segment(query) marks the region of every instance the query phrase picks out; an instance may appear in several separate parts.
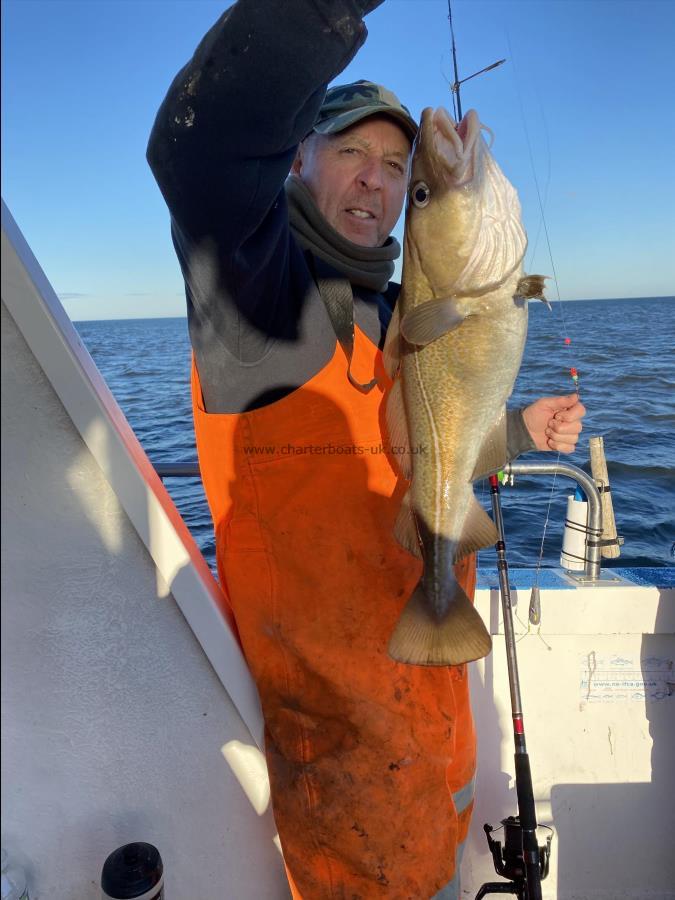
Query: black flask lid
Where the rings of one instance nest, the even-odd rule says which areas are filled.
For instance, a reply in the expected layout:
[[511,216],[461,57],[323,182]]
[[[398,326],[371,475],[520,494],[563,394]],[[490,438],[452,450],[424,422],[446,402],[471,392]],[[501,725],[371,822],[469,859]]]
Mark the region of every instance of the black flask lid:
[[107,896],[116,900],[132,900],[145,894],[158,884],[162,878],[163,866],[159,851],[153,845],[142,842],[134,842],[123,846],[112,852],[104,863],[101,879],[101,887]]

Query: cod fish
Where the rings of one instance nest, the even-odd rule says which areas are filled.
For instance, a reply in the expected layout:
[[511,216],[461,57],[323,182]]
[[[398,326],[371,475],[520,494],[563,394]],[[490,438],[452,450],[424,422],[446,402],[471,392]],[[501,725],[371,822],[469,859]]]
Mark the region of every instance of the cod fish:
[[457,126],[445,108],[424,110],[414,150],[406,211],[402,288],[384,344],[384,364],[394,383],[386,403],[389,438],[404,476],[411,481],[393,532],[401,544],[424,560],[423,577],[401,615],[389,643],[389,655],[400,662],[425,665],[456,665],[488,655],[492,640],[482,620],[454,576],[453,565],[464,556],[498,541],[496,526],[474,497],[472,481],[499,470],[506,463],[506,430],[505,407],[520,366],[527,330],[527,299],[543,296],[543,276],[523,277],[522,263],[527,243],[517,194],[490,154],[477,113],[470,110]]

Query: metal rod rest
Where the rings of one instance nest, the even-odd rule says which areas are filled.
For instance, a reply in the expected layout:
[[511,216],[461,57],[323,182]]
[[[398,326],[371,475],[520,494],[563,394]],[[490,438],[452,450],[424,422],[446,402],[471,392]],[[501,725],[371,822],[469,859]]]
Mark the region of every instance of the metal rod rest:
[[586,548],[586,564],[585,575],[591,580],[598,580],[600,576],[601,549],[599,545],[599,538],[602,533],[602,509],[600,495],[593,479],[584,471],[578,467],[568,463],[560,462],[532,462],[530,463],[510,463],[505,466],[504,471],[506,475],[524,475],[557,474],[570,478],[579,484],[585,493],[588,503],[588,511],[587,526],[592,535],[596,536],[595,542],[589,545],[587,537]]

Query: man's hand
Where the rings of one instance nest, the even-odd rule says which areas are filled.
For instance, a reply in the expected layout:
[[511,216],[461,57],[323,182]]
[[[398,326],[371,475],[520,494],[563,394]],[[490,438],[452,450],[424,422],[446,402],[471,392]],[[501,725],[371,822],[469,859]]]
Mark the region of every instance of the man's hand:
[[523,419],[530,435],[538,450],[550,450],[571,454],[574,450],[582,427],[581,420],[587,411],[575,393],[566,396],[541,398],[530,405],[523,410]]

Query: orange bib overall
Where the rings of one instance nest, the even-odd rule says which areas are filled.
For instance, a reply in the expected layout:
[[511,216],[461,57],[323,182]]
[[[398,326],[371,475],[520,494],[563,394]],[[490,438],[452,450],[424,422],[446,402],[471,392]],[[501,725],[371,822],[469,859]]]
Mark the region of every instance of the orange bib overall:
[[[406,485],[383,449],[383,394],[390,385],[379,350],[357,327],[352,372],[364,384],[377,375],[379,384],[366,395],[348,383],[346,358],[338,343],[331,361],[301,388],[273,404],[242,414],[206,414],[195,363],[192,369],[193,407],[201,474],[215,525],[219,577],[236,619],[244,651],[259,690],[266,726],[266,750],[275,816],[294,897],[309,900],[388,898],[395,900],[426,900],[454,878],[456,847],[466,836],[472,804],[475,746],[466,668],[413,667],[396,663],[387,656],[388,639],[421,574],[421,562],[399,546],[391,533]],[[458,567],[459,580],[470,597],[475,585],[475,561],[472,556]]]

